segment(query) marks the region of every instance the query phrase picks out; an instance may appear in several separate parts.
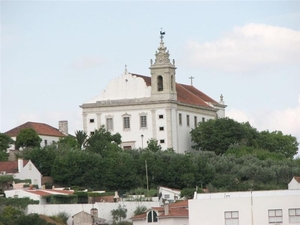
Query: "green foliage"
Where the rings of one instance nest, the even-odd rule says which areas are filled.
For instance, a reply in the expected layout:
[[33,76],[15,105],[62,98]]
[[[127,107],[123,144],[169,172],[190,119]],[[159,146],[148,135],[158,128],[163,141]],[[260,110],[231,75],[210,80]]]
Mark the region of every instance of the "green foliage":
[[39,201],[35,200],[31,200],[30,198],[0,198],[0,206],[10,206],[22,209],[24,209],[30,204],[39,204]]
[[94,197],[107,196],[114,196],[115,192],[108,192],[100,193],[92,192],[88,192],[88,196],[90,197]]
[[51,204],[76,204],[78,200],[78,196],[76,195],[52,195],[51,198]]
[[4,182],[7,182],[15,180],[14,179],[12,175],[1,175],[0,178],[0,184]]
[[12,143],[13,145],[14,143],[13,139],[9,136],[3,133],[0,133],[0,151],[2,151],[6,152],[6,151]]
[[7,161],[9,156],[9,154],[4,151],[0,151],[0,162],[3,161]]
[[[242,155],[247,153],[251,154],[253,153],[259,157],[265,158],[270,157],[279,159],[283,158],[292,158],[297,152],[299,144],[296,138],[290,135],[283,135],[281,131],[276,131],[272,132],[266,131],[259,132],[248,123],[240,123],[228,118],[220,118],[222,119],[210,120],[204,123],[200,123],[196,128],[191,131],[192,140],[195,144],[193,148],[197,150],[212,151],[218,154],[222,154],[227,153],[228,149],[232,148],[240,148],[244,146],[260,150],[240,149],[244,152],[239,153],[231,149],[231,153],[238,155]],[[269,152],[275,154],[267,154],[261,150],[266,150]]]
[[157,140],[153,138],[152,138],[148,140],[147,143],[147,147],[146,149],[153,152],[161,151],[162,149],[162,147],[158,144],[158,140]]
[[61,137],[57,143],[58,147],[61,148],[76,149],[80,149],[80,146],[76,138],[72,136],[68,136],[64,137]]
[[95,130],[93,135],[92,135],[87,139],[85,143],[86,147],[86,150],[97,153],[101,154],[103,156],[109,155],[111,151],[118,151],[122,150],[117,146],[122,143],[121,142],[121,134],[117,133],[113,135],[108,131],[107,132],[105,128],[106,127],[102,126],[97,130]]
[[56,215],[49,217],[51,218],[55,221],[59,223],[63,223],[66,224],[69,217],[69,214],[65,212],[61,212]]
[[115,209],[111,210],[111,215],[113,219],[116,222],[117,221],[121,222],[121,220],[126,218],[127,216],[127,210],[125,205],[121,206],[120,203],[117,209]]
[[[187,199],[193,199],[194,194],[196,190],[195,188],[183,188],[181,191],[180,195],[181,197],[185,197]],[[197,193],[201,193],[203,192],[201,189],[197,191]]]
[[25,148],[29,148],[40,147],[40,143],[42,140],[38,135],[35,130],[34,130],[30,128],[25,128],[27,129],[22,129],[19,133],[16,138],[16,148],[19,149],[20,147]]
[[87,133],[85,131],[79,130],[80,131],[75,131],[75,134],[78,145],[81,150],[85,145],[85,144],[87,137]]
[[138,205],[134,212],[134,216],[142,214],[146,212],[147,211],[147,207],[143,205],[139,205],[139,207]]

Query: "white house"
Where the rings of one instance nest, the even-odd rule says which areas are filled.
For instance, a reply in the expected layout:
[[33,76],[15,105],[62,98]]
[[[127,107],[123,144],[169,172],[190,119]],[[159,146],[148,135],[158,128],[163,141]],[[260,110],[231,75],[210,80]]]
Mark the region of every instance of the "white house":
[[163,205],[166,201],[170,203],[172,203],[178,201],[181,197],[180,198],[181,190],[160,186],[159,189],[159,196],[160,204]]
[[188,206],[188,202],[187,200],[185,201],[180,201],[175,203],[167,204],[161,207],[153,207],[146,211],[148,212],[132,217],[131,219],[133,223],[133,225],[145,225],[149,224],[158,225],[188,225],[189,223],[188,210],[189,212]]
[[175,61],[170,62],[169,52],[163,43],[163,34],[157,51],[156,51],[154,63],[151,59],[150,70],[151,77],[130,73],[125,69],[124,74],[110,81],[106,89],[98,96],[82,104],[81,106],[83,114],[83,129],[89,134],[93,134],[94,130],[103,125],[112,133],[120,133],[122,137],[122,146],[124,149],[141,148],[145,147],[147,140],[153,138],[157,140],[163,149],[172,148],[178,153],[182,153],[191,149],[192,141],[191,143],[190,131],[200,122],[212,119],[225,117],[225,106],[222,94],[219,103],[192,85],[180,84],[176,82],[176,70]]
[[264,225],[269,224],[292,225],[300,225],[300,190],[273,190],[271,191],[258,191],[215,193],[199,194],[195,193],[194,199],[189,200],[189,225],[210,225],[218,225]]
[[43,189],[31,189],[33,190],[27,189],[20,189],[16,190],[6,190],[5,192],[5,196],[8,198],[29,198],[33,200],[38,200],[40,205],[43,205],[47,203],[47,201],[46,197],[48,197],[52,195],[69,195],[73,194],[73,191],[69,190],[63,190]]
[[38,187],[41,187],[41,179],[42,175],[32,162],[29,160],[18,159],[17,161],[12,161],[0,162],[0,171],[2,175],[12,175],[15,179],[19,179],[23,180],[25,179],[29,179],[31,180],[31,184],[36,185],[38,185]]
[[291,190],[297,189],[300,190],[300,177],[298,176],[294,176],[288,185],[288,189]]

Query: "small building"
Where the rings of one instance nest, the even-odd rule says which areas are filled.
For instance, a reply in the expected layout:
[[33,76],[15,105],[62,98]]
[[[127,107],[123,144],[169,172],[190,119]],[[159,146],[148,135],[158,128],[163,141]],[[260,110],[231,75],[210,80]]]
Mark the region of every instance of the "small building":
[[0,173],[3,175],[12,175],[15,179],[26,180],[24,179],[29,179],[31,180],[31,184],[36,185],[38,185],[38,187],[41,187],[41,179],[42,175],[39,171],[31,161],[32,160],[24,160],[19,158],[18,160],[14,161],[1,162],[0,165]]
[[181,197],[180,198],[181,190],[177,189],[176,189],[165,187],[160,186],[159,189],[159,200],[161,205],[163,205],[167,200],[170,204],[171,203],[178,201]]
[[[60,137],[64,137],[68,135],[68,121],[59,121],[59,129],[53,127],[49,125],[44,123],[34,122],[27,122],[8,131],[4,133],[9,136],[15,141],[17,136],[21,130],[30,128],[36,131],[36,132],[42,140],[41,143],[41,147],[43,147],[51,144],[58,141]],[[15,150],[15,145],[11,145],[13,146],[10,146],[9,150]]]
[[153,207],[150,209],[145,213],[135,216],[131,218],[133,225],[145,225],[149,224],[166,225],[188,225],[189,223],[189,216],[188,201],[186,200],[184,201],[180,201],[175,203],[167,204],[161,207]]
[[95,209],[91,209],[91,214],[83,211],[79,212],[72,216],[73,220],[72,225],[102,225],[107,224],[105,219],[101,218],[98,218],[97,214],[96,216],[95,213]]
[[291,190],[300,190],[300,176],[294,176],[288,185],[288,189]]
[[287,225],[291,224],[296,225],[300,225],[300,190],[271,190],[269,191],[258,191],[236,192],[210,193],[200,194],[195,193],[194,198],[195,199],[189,200],[189,225],[207,224],[222,225],[257,225],[274,224]]

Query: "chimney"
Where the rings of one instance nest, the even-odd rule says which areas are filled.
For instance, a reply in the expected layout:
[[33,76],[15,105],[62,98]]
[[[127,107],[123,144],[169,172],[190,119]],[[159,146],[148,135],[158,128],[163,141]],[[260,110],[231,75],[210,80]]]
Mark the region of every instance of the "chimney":
[[20,173],[23,168],[23,159],[22,158],[18,158],[18,173],[19,171]]
[[66,120],[62,121],[59,121],[59,131],[65,135],[67,136],[68,134],[68,121]]
[[164,214],[167,215],[169,214],[169,205],[167,200],[166,203],[164,206]]

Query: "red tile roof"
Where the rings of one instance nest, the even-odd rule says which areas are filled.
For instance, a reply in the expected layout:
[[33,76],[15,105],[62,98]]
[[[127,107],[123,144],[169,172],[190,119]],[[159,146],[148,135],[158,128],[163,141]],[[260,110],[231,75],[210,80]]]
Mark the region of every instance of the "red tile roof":
[[[178,102],[194,105],[211,108],[213,108],[209,103],[213,105],[219,105],[219,103],[199,90],[194,87],[194,86],[176,83],[177,98]],[[151,77],[146,76],[137,74],[131,74],[138,77],[143,78],[147,86],[151,86]]]
[[31,193],[44,197],[44,196],[48,196],[58,194],[62,194],[71,195],[75,192],[67,190],[61,190],[49,189],[45,189],[43,190],[25,190],[30,193]]
[[[18,161],[8,161],[6,162],[0,162],[0,172],[3,171],[5,171],[7,173],[17,173],[18,171]],[[28,160],[23,160],[23,167],[30,161]]]
[[27,192],[38,195],[43,197],[48,196],[52,195],[51,194],[47,192],[40,190],[26,190]]
[[64,137],[65,135],[59,131],[59,130],[49,125],[43,123],[33,122],[27,122],[4,133],[11,137],[16,137],[22,129],[32,128],[33,129],[37,132],[38,135],[42,135],[60,137]]
[[[159,218],[176,217],[188,217],[188,202],[187,200],[185,201],[181,201],[174,203],[169,204],[169,212],[166,216],[165,213],[164,207],[152,207],[151,210],[154,210],[158,212],[158,216]],[[147,215],[147,214],[150,210],[147,211],[147,212],[133,217],[130,219],[135,220],[139,220],[146,219]]]

